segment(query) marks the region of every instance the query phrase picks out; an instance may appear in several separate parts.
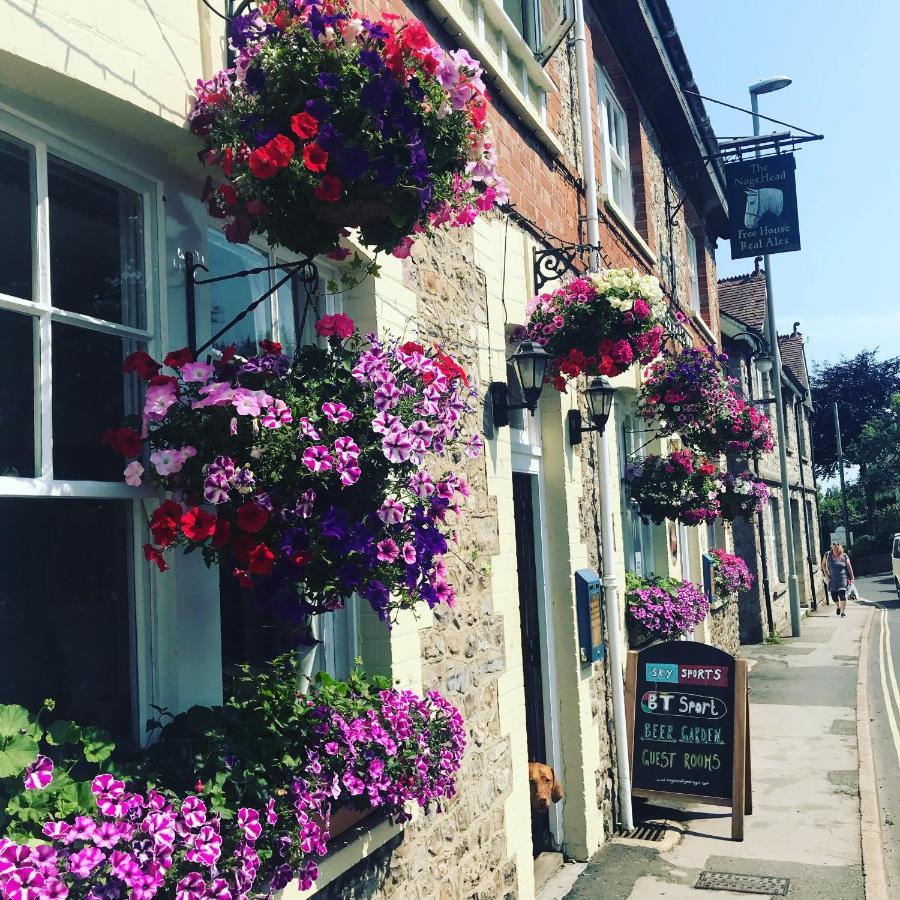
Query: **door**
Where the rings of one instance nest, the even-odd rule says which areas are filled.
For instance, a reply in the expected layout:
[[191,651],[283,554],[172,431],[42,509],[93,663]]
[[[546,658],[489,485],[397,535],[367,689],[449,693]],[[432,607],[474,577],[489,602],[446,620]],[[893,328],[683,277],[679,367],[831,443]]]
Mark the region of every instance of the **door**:
[[[520,618],[523,657],[528,761],[549,763],[547,748],[544,707],[544,688],[540,612],[540,593],[538,581],[537,554],[534,507],[536,476],[521,472],[513,472],[513,496],[516,540]],[[533,848],[535,855],[553,848],[549,811],[532,811],[532,826]]]

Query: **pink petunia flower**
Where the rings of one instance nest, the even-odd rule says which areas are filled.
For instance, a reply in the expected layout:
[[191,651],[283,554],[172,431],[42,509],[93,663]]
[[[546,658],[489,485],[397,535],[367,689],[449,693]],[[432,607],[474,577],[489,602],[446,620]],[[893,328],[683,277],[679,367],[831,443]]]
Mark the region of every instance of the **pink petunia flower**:
[[46,788],[52,781],[53,777],[54,764],[51,759],[43,755],[39,755],[34,762],[27,766],[23,779],[26,790],[34,790]]
[[249,808],[239,808],[237,823],[239,827],[243,830],[245,837],[251,843],[256,841],[260,836],[262,831],[262,827],[259,821],[259,814],[255,809]]
[[305,450],[302,459],[305,465],[313,472],[327,471],[333,468],[334,458],[329,452],[328,447],[321,445],[315,445]]
[[413,448],[412,442],[405,431],[397,431],[387,434],[382,440],[382,449],[386,458],[393,463],[401,463],[409,459],[411,453]]
[[129,486],[138,487],[142,484],[142,476],[144,472],[144,467],[139,461],[134,460],[125,467],[123,474],[126,482]]
[[322,410],[326,417],[332,422],[338,424],[343,424],[350,421],[353,417],[352,413],[343,403],[337,402],[327,402],[322,405]]
[[398,501],[390,499],[385,501],[377,511],[377,516],[386,524],[398,524],[403,521],[406,510],[405,506]]
[[196,383],[205,384],[212,376],[215,368],[210,364],[199,362],[192,362],[183,366],[180,370],[183,381],[187,383]]

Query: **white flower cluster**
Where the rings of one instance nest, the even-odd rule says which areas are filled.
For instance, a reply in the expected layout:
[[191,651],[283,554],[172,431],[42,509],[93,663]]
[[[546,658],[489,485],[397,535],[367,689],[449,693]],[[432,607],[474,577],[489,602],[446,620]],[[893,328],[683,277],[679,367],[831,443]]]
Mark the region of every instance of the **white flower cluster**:
[[656,277],[649,275],[643,275],[634,269],[622,268],[618,269],[609,269],[589,275],[589,279],[599,295],[606,295],[609,303],[613,308],[630,311],[635,299],[644,299],[650,306],[654,317],[661,317],[665,311],[664,296]]

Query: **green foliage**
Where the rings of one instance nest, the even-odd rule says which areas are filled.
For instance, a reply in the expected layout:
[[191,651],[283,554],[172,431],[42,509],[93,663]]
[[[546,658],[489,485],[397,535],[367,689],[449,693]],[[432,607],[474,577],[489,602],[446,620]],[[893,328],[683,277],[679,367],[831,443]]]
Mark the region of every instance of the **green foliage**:
[[[41,715],[54,707],[53,701],[45,701],[44,709],[36,716],[19,705],[0,705],[0,828],[0,834],[15,840],[27,840],[39,837],[44,821],[80,815],[92,815],[97,809],[90,785],[92,778],[101,772],[98,763],[105,763],[104,771],[116,771],[109,760],[116,747],[107,733],[97,728],[82,727],[70,721],[57,720],[45,728],[40,724]],[[54,764],[53,777],[50,785],[39,790],[26,790],[23,779],[26,770],[40,754],[48,757]]]
[[846,464],[865,466],[869,460],[861,440],[866,425],[873,420],[890,413],[892,396],[900,391],[900,356],[879,361],[876,350],[864,350],[851,358],[841,358],[838,362],[817,366],[814,370],[811,388],[814,411],[811,424],[811,432],[816,470],[819,477],[834,477],[837,473],[837,461],[833,406],[837,402],[840,416],[843,448]]

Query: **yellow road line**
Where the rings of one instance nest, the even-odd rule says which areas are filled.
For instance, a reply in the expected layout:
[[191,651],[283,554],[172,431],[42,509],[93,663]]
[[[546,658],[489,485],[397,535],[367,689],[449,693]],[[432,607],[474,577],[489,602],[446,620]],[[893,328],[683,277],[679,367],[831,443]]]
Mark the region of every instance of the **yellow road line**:
[[[881,607],[881,654],[879,660],[879,670],[881,684],[887,710],[890,728],[899,765],[900,765],[900,731],[894,711],[894,702],[900,709],[900,692],[889,650],[889,640],[890,630],[887,617],[887,611]],[[889,693],[887,679],[885,670],[887,666],[889,671],[893,694]]]

